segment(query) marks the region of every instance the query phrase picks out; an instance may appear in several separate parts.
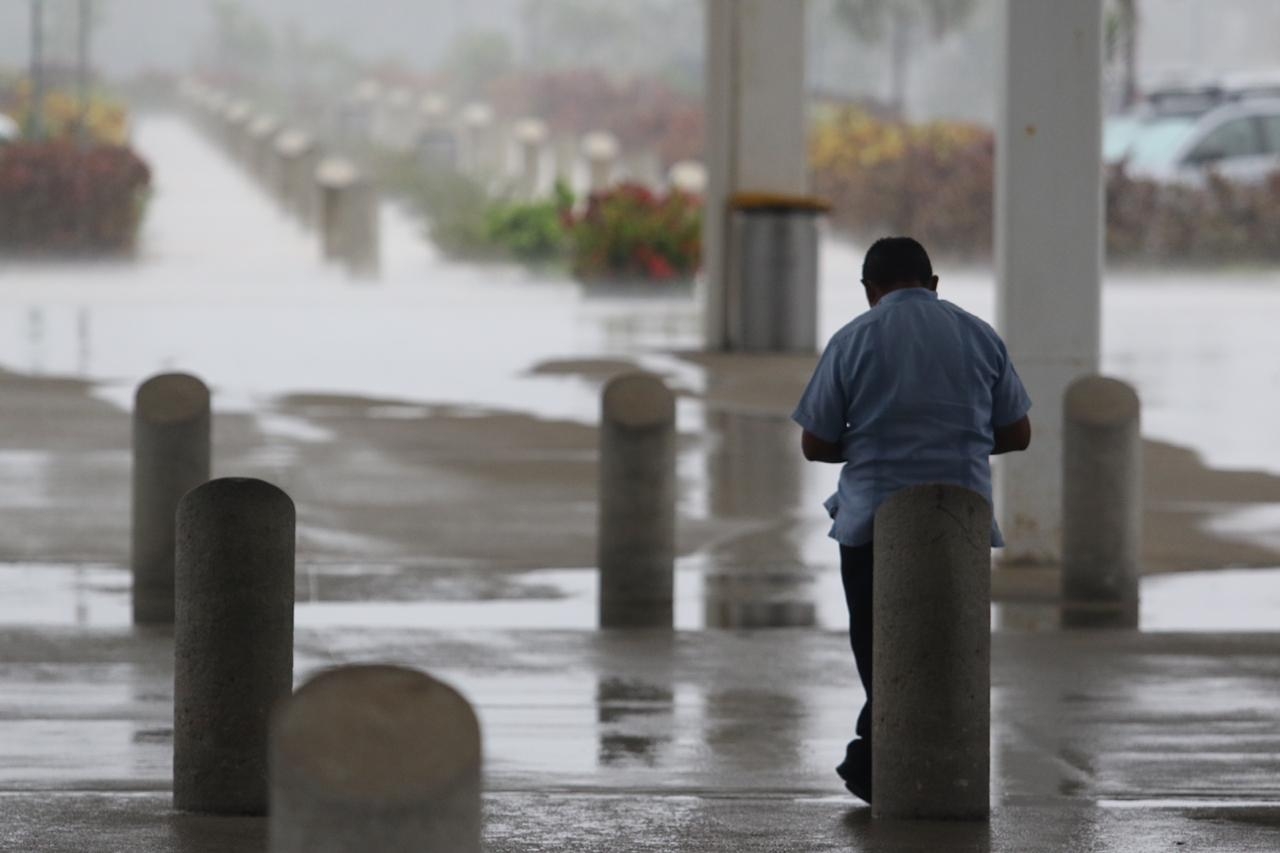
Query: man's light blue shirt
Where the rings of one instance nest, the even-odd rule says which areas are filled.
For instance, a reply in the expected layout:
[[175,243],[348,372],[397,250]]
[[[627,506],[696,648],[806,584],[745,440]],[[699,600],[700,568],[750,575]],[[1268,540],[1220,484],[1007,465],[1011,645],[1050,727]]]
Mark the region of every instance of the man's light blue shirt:
[[[833,520],[830,536],[846,546],[867,545],[872,539],[874,514],[882,502],[902,488],[929,483],[948,483],[968,488],[992,500],[990,461],[995,428],[1015,423],[1027,414],[1032,404],[1001,339],[991,326],[925,288],[907,288],[884,295],[876,306],[843,327],[831,338],[797,407],[792,419],[819,439],[841,446],[845,460],[837,491],[825,504]],[[1004,546],[998,526],[993,523],[992,545]]]

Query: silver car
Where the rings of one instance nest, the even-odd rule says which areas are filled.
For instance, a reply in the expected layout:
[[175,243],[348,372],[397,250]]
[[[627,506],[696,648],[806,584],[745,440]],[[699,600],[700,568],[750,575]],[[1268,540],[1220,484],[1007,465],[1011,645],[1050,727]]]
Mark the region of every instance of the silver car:
[[1258,185],[1280,169],[1280,98],[1249,98],[1228,102],[1198,114],[1150,114],[1143,116],[1122,116],[1108,121],[1104,139],[1104,155],[1109,163],[1123,163],[1129,175],[1170,183],[1201,185],[1211,172],[1233,182]]

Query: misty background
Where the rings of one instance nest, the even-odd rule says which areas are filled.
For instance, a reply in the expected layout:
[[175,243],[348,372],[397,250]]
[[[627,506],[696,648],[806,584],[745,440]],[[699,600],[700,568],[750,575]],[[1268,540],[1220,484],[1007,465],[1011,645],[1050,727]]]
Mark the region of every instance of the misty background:
[[[686,88],[700,89],[703,46],[703,4],[697,0],[290,0],[255,0],[240,5],[267,26],[273,39],[327,43],[361,61],[426,71],[439,66],[462,35],[483,33],[502,36],[513,64],[529,67],[607,67],[611,74],[657,73]],[[1140,0],[1137,60],[1139,85],[1147,86],[1176,74],[1211,75],[1277,66],[1274,34],[1280,31],[1280,4],[1270,0]],[[941,35],[917,26],[908,37],[908,65],[904,83],[904,111],[909,119],[957,118],[992,123],[996,112],[1000,0],[960,0],[958,6],[973,6],[957,25]],[[99,23],[92,44],[98,72],[118,76],[186,70],[211,52],[216,2],[205,0],[98,0]],[[863,38],[839,22],[836,0],[810,0],[809,77],[811,90],[835,97],[890,99],[891,37]],[[28,57],[28,3],[10,0],[0,5],[0,66],[21,67]],[[49,2],[52,58],[73,50],[73,36],[58,40],[58,2]]]

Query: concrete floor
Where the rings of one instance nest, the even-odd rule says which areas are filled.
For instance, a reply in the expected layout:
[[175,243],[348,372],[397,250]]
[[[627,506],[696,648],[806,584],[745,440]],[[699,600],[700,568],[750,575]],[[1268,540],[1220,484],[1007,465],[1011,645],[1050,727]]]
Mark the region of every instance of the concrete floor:
[[[1017,851],[1280,850],[1280,636],[1111,633],[996,634],[993,659],[993,815],[990,825],[872,822],[867,809],[844,792],[833,772],[860,698],[843,635],[816,631],[636,633],[388,630],[299,630],[296,657],[297,677],[338,662],[393,661],[427,669],[459,687],[480,710],[486,749],[486,840],[490,851]],[[0,849],[16,851],[264,851],[264,821],[177,816],[170,808],[172,640],[163,631],[9,629],[0,634],[0,815]]]
[[[981,826],[873,823],[832,774],[862,698],[842,633],[832,551],[819,506],[835,474],[799,462],[786,416],[813,360],[671,356],[694,317],[688,300],[656,310],[661,341],[634,327],[649,314],[636,302],[583,299],[564,282],[531,282],[394,255],[381,288],[354,287],[307,263],[312,241],[292,231],[181,126],[154,122],[143,136],[160,178],[152,247],[136,268],[84,272],[75,266],[21,271],[22,286],[0,292],[0,444],[0,832],[0,851],[263,851],[263,822],[174,815],[169,808],[172,679],[171,638],[127,627],[128,416],[119,404],[146,373],[171,366],[196,370],[215,384],[215,473],[261,476],[286,487],[300,508],[297,677],[340,661],[404,662],[452,681],[479,707],[487,746],[486,837],[490,851],[941,851],[1280,850],[1280,634],[997,634],[993,670],[993,821]],[[592,626],[596,393],[606,375],[635,362],[666,372],[682,393],[680,627],[702,629],[713,590],[795,606],[805,627],[756,631],[684,630],[672,635],[598,633]],[[1247,517],[1241,529],[1213,527],[1212,519],[1280,507],[1280,476],[1209,469],[1187,448],[1149,443],[1146,567],[1166,570],[1280,564],[1272,516]],[[1179,362],[1219,363],[1188,346],[1167,372],[1164,352],[1112,355],[1151,390],[1156,423],[1174,424],[1187,374]],[[1217,374],[1189,387],[1202,416],[1183,432],[1189,443],[1232,410],[1201,394],[1222,384]],[[1207,575],[1176,596],[1183,609],[1211,600],[1229,624],[1240,612]],[[1038,598],[1056,585],[1050,574],[1000,582],[1003,598]],[[1152,309],[1142,285],[1122,291],[1115,317],[1146,317]],[[501,321],[512,347],[492,347],[467,331]],[[996,624],[1043,624],[1043,615],[1000,611]],[[1258,597],[1262,575],[1236,579],[1237,596]],[[1250,366],[1261,335],[1236,339]],[[1204,320],[1176,297],[1161,309]],[[275,334],[283,327],[293,347],[281,358]],[[1268,336],[1273,313],[1253,311]],[[459,362],[469,371],[427,369]]]

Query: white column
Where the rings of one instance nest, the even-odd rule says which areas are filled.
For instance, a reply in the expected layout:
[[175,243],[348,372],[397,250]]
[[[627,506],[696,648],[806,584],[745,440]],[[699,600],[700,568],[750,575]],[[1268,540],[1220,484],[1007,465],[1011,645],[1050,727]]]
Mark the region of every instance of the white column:
[[1067,386],[1078,376],[1097,372],[1100,358],[1103,192],[1101,157],[1101,0],[1006,0],[1004,43],[1005,57],[997,154],[996,247],[998,273],[997,321],[1015,364],[1034,401],[1034,438],[1029,452],[1004,456],[996,505],[1008,544],[1002,560],[1007,564],[1057,564],[1061,558],[1062,500],[1062,401]]
[[737,295],[727,273],[730,254],[727,202],[733,194],[746,191],[796,196],[808,193],[805,79],[805,0],[707,0],[707,164],[709,169],[704,232],[704,265],[707,285],[704,309],[705,345],[712,351],[728,347],[728,322]]

